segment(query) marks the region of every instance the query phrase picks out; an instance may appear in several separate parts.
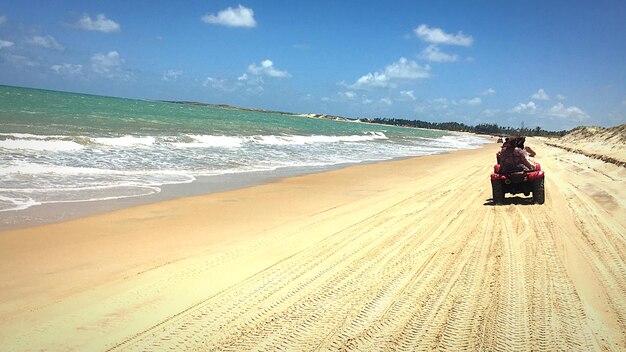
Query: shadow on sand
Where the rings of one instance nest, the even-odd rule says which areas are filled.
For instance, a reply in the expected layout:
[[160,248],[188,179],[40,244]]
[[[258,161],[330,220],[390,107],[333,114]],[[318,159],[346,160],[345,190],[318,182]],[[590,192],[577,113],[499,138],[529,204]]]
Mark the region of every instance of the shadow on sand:
[[515,196],[511,197],[505,197],[504,202],[501,204],[496,204],[493,200],[493,198],[491,198],[487,199],[485,203],[482,205],[486,206],[507,205],[533,205],[534,203],[533,198],[531,197],[526,197]]

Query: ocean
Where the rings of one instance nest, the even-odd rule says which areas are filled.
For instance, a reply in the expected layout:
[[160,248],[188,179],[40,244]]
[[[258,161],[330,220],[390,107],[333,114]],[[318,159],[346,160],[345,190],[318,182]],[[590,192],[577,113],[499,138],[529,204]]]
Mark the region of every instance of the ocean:
[[0,216],[47,204],[95,202],[116,199],[143,197],[159,193],[167,185],[192,184],[200,178],[219,177],[220,182],[228,182],[226,175],[246,175],[253,178],[255,174],[264,174],[315,171],[344,165],[447,152],[460,149],[475,148],[487,141],[481,138],[444,132],[268,113],[89,95],[36,89],[0,86]]

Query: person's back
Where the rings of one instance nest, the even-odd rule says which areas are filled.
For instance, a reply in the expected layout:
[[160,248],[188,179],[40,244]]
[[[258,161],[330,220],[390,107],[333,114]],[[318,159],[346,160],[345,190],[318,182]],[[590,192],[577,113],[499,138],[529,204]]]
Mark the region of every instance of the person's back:
[[500,158],[501,170],[502,173],[509,173],[523,171],[528,171],[533,169],[533,165],[528,161],[525,154],[523,150],[517,147],[516,147],[514,143],[505,143],[504,148],[502,149]]

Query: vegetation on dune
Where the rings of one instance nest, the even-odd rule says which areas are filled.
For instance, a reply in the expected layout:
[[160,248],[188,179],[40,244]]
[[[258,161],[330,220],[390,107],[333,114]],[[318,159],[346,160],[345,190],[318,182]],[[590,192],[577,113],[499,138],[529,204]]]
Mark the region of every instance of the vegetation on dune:
[[421,128],[436,129],[454,131],[469,132],[481,134],[498,135],[517,135],[534,136],[561,137],[567,134],[568,130],[556,131],[547,131],[539,127],[531,129],[523,126],[519,128],[500,126],[496,124],[480,124],[472,126],[456,122],[444,122],[440,123],[434,122],[429,122],[418,120],[392,119],[381,118],[376,118],[367,121],[373,123],[408,127]]

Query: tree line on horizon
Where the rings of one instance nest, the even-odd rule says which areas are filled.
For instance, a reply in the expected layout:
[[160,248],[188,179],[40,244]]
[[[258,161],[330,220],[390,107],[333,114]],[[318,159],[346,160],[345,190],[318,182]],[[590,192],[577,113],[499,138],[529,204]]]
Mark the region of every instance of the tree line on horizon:
[[367,120],[371,123],[406,127],[434,129],[463,132],[468,132],[480,134],[485,134],[503,136],[521,135],[528,136],[561,137],[570,132],[566,130],[556,131],[548,131],[543,129],[538,126],[532,129],[526,128],[522,125],[520,128],[516,128],[485,123],[472,126],[456,122],[430,122],[418,120],[409,120],[394,118],[376,118]]

